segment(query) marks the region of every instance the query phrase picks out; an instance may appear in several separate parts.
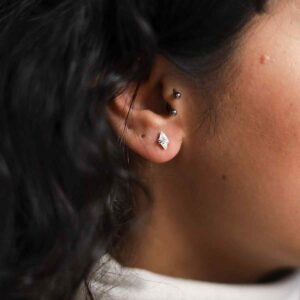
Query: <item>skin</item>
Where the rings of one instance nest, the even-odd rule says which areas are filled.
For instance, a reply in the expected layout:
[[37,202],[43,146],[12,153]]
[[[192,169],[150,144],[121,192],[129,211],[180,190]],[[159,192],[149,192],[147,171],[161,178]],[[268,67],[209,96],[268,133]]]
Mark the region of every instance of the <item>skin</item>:
[[[144,203],[142,194],[135,192],[138,196],[137,214],[141,216],[138,224],[128,234],[124,250],[134,248],[133,255],[119,253],[116,257],[122,264],[176,277],[224,283],[253,283],[269,273],[289,267],[295,268],[300,266],[300,86],[300,0],[274,1],[266,14],[256,16],[243,35],[233,57],[235,72],[229,83],[217,86],[213,101],[217,101],[216,111],[216,122],[212,123],[212,118],[202,118],[207,108],[205,94],[191,80],[179,73],[171,63],[158,55],[149,80],[141,86],[135,103],[131,111],[124,141],[139,158],[135,170],[149,187],[154,198],[151,208]],[[129,105],[132,89],[128,88],[108,107],[108,118],[117,134],[121,135]],[[166,133],[170,141],[169,149],[164,150],[157,144],[156,139],[160,130]],[[163,110],[166,101],[179,112],[176,117],[166,115]],[[172,99],[173,87],[182,92],[182,100]]]

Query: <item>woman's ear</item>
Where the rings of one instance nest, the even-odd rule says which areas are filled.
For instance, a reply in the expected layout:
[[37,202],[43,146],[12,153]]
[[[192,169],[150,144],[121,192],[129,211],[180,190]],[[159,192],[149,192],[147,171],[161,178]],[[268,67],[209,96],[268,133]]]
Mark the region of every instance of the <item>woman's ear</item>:
[[[107,106],[107,114],[109,122],[116,133],[130,149],[145,159],[152,162],[161,163],[172,160],[179,152],[182,146],[184,132],[180,115],[180,109],[184,100],[184,96],[178,81],[172,77],[167,76],[168,70],[168,63],[162,58],[158,58],[155,63],[148,81],[139,86],[134,101],[132,102],[136,87],[129,87],[126,89]],[[162,145],[159,143],[159,139],[161,132],[165,134],[170,143]],[[169,106],[177,111],[177,114],[170,114]],[[181,93],[183,99],[177,99],[181,95],[174,93],[174,89]]]

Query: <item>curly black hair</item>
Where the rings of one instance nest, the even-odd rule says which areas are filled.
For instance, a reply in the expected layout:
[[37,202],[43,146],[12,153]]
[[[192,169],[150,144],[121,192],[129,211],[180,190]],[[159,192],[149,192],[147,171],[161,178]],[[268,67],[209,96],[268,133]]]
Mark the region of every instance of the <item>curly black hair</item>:
[[0,202],[0,298],[8,300],[72,299],[96,261],[116,245],[134,218],[131,190],[132,185],[139,186],[147,194],[147,190],[130,169],[127,162],[128,150],[112,130],[105,115],[105,106],[131,84],[136,84],[136,92],[140,83],[148,79],[156,54],[161,54],[187,74],[201,76],[217,68],[225,61],[224,54],[247,23],[257,12],[261,12],[266,0],[148,0],[0,0],[0,10]]

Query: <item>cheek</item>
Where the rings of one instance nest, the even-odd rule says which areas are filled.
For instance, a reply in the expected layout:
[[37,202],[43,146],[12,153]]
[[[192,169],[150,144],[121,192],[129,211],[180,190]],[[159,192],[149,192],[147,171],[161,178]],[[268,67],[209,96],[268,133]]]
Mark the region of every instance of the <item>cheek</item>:
[[[244,57],[241,72],[230,97],[232,103],[227,103],[235,108],[233,116],[222,123],[222,136],[226,137],[221,148],[225,151],[227,160],[232,162],[231,174],[232,182],[229,190],[232,197],[237,200],[232,204],[236,210],[241,210],[244,224],[260,231],[262,239],[268,237],[277,247],[293,249],[300,258],[300,238],[297,238],[300,227],[300,82],[300,48],[297,44],[294,50],[283,49],[274,45],[267,46],[263,49],[270,53],[271,60],[264,61],[263,52],[253,49]],[[293,63],[290,62],[293,56]]]
[[293,153],[298,156],[300,141],[300,22],[298,26],[291,22],[290,10],[286,9],[282,9],[283,12],[270,19],[269,22],[263,23],[252,32],[245,43],[240,52],[240,76],[238,76],[235,86],[234,93],[238,100],[237,104],[242,115],[241,121],[245,123],[244,125],[248,126],[249,134],[255,138],[259,137],[256,142],[261,143],[266,150],[269,148],[271,154],[278,155],[278,159],[285,159],[294,157]]
[[[249,54],[245,56],[240,75],[237,81],[234,98],[238,99],[236,103],[237,108],[236,115],[238,126],[236,133],[240,135],[246,147],[253,150],[255,161],[259,162],[261,167],[276,168],[281,168],[281,176],[287,176],[293,171],[300,181],[300,63],[300,42],[291,44],[295,47],[284,48],[274,43],[261,48],[271,55],[267,57],[258,50],[250,49]],[[291,41],[283,38],[281,43],[290,45]]]

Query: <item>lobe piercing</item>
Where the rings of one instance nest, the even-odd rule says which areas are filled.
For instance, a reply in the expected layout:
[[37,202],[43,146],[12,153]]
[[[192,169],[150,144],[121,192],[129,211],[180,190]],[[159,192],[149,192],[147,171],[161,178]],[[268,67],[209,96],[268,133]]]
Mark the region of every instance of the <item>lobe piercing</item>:
[[169,140],[165,133],[161,131],[158,139],[158,142],[165,151],[168,148]]

